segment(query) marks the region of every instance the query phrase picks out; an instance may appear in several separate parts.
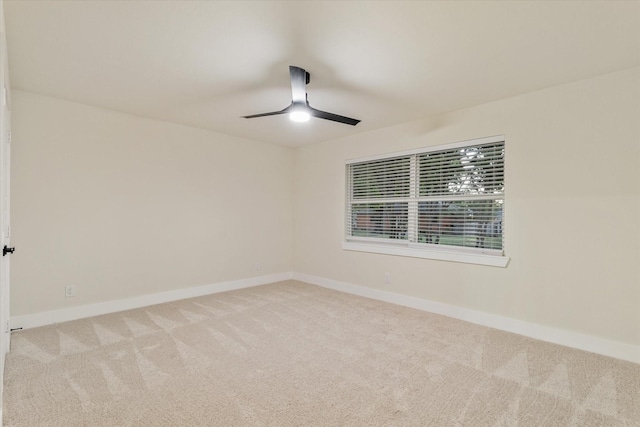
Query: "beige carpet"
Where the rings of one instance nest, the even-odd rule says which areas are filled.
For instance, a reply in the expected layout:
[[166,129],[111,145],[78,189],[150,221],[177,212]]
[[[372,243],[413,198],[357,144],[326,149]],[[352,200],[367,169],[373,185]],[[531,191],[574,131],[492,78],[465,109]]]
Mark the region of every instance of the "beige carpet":
[[244,426],[462,426],[567,426],[640,426],[640,365],[554,345],[432,314],[345,294],[298,282],[289,281],[18,332],[12,336],[12,349],[7,358],[4,407],[5,425],[18,426]]

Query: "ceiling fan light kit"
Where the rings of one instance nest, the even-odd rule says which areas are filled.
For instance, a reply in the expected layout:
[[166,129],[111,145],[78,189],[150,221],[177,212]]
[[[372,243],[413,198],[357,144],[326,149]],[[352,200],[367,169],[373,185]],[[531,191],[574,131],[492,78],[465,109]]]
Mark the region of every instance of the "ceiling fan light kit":
[[298,122],[305,122],[309,121],[310,117],[311,117],[309,113],[309,112],[304,109],[295,109],[289,113],[289,117],[291,121]]
[[290,74],[292,94],[292,101],[290,105],[282,110],[278,111],[244,116],[243,117],[248,119],[253,118],[284,114],[288,114],[291,120],[297,122],[306,122],[312,117],[333,121],[354,126],[358,124],[360,120],[347,117],[315,109],[310,106],[307,99],[306,86],[310,81],[310,74],[305,70],[299,67],[293,66],[289,66]]

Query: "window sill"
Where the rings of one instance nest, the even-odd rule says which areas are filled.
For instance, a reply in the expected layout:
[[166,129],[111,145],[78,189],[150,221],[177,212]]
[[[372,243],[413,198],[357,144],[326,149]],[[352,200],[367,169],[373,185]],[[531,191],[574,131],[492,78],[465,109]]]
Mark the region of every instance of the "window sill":
[[343,242],[341,247],[345,250],[374,253],[419,258],[482,265],[498,267],[506,267],[509,262],[510,258],[506,256],[490,255],[475,253],[454,252],[419,248],[404,247],[390,245],[352,242]]

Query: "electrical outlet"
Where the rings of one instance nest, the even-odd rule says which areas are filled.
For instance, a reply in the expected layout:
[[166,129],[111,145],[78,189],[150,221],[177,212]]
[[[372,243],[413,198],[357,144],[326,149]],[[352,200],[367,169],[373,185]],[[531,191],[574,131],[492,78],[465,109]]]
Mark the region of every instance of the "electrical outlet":
[[384,278],[384,283],[387,284],[392,284],[391,277],[390,273],[385,273]]
[[259,272],[261,270],[261,266],[260,263],[256,263],[254,267],[256,272]]
[[76,287],[72,285],[69,285],[65,287],[65,296],[66,298],[75,297],[76,295]]

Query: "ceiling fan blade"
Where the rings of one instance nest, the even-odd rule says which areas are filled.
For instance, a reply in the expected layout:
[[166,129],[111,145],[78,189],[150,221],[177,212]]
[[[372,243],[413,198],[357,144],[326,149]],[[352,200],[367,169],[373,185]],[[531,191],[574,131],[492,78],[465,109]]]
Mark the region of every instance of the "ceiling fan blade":
[[263,113],[245,116],[241,116],[247,119],[261,117],[283,114],[284,114],[288,113],[291,108],[293,104],[290,105],[282,110],[273,112]]
[[310,75],[304,69],[294,66],[290,66],[290,72],[292,95],[292,103],[297,104],[302,103],[307,104],[307,99],[306,86],[310,79]]
[[310,114],[314,117],[333,121],[354,126],[358,124],[360,120],[347,117],[315,109],[311,107],[308,107]]

